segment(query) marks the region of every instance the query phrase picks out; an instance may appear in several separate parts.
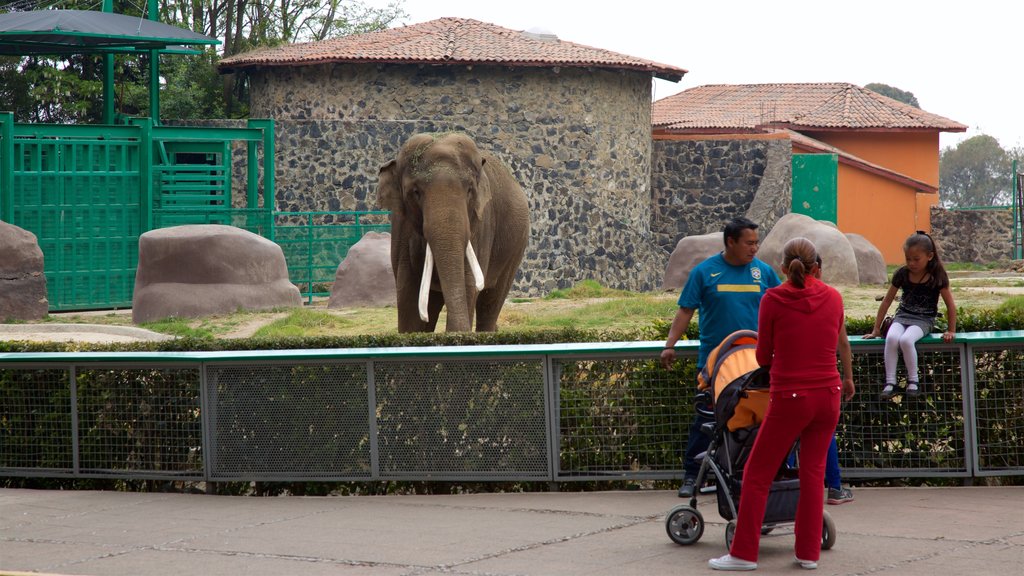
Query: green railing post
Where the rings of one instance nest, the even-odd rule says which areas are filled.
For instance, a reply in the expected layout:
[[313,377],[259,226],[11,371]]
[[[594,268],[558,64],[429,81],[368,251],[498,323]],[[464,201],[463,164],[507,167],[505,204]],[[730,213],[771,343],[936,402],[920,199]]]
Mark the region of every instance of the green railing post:
[[313,273],[313,260],[314,256],[313,249],[314,229],[313,222],[314,214],[309,212],[308,217],[307,240],[307,252],[308,256],[307,261],[307,283],[309,295],[308,298],[308,303],[311,304],[313,296],[313,282],[314,278]]
[[13,183],[14,161],[14,116],[12,112],[0,112],[0,220],[13,224]]
[[[160,111],[160,86],[159,81],[160,71],[160,52],[157,50],[150,50],[149,73],[149,92],[150,111],[149,115],[153,120],[154,124],[159,125]],[[159,22],[158,6],[158,2],[153,2],[148,5],[147,19],[155,22]]]
[[[263,193],[264,209],[273,210],[275,203],[275,182],[274,159],[275,155],[274,124],[273,119],[249,119],[247,123],[248,127],[262,130],[263,134]],[[253,142],[249,142],[248,146],[247,203],[249,208],[258,208],[258,161],[257,150]]]
[[1021,189],[1021,180],[1018,174],[1018,170],[1017,159],[1012,162],[1011,180],[1011,192],[1013,196],[1011,204],[1013,208],[1012,218],[1013,218],[1012,230],[1013,254],[1013,259],[1018,260],[1024,258],[1024,240],[1021,236],[1022,232],[1021,213],[1024,208],[1021,204],[1023,199]]
[[[113,54],[103,54],[104,72],[103,95],[103,124],[113,124],[115,115],[114,96],[114,58]],[[102,5],[102,11],[108,13],[113,13],[113,0],[103,0]]]
[[139,128],[139,156],[140,188],[139,192],[140,210],[140,234],[153,229],[154,222],[153,213],[153,154],[152,131],[153,123],[150,118],[133,118],[130,123]]

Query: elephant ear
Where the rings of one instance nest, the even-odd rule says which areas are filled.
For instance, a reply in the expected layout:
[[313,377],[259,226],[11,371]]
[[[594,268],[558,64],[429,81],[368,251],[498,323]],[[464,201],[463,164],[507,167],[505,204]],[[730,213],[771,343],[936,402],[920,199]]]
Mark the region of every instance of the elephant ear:
[[470,209],[477,221],[482,220],[486,206],[491,200],[491,184],[487,176],[487,172],[484,168],[487,160],[481,155],[479,158],[479,165],[475,166],[477,170],[477,184],[473,195],[470,201]]
[[394,212],[401,212],[403,209],[403,204],[398,184],[399,180],[397,173],[397,164],[395,160],[391,160],[380,168],[377,192],[378,204],[385,209]]

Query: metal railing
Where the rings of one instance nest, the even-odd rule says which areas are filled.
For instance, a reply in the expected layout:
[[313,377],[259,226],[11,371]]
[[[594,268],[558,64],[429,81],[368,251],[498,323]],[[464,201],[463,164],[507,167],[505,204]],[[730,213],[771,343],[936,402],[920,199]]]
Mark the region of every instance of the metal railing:
[[[682,476],[681,454],[691,420],[696,342],[680,343],[680,368],[665,372],[657,362],[661,342],[589,344],[168,353],[0,353],[0,476],[73,477],[223,481],[357,481],[362,480],[543,481],[668,479]],[[882,379],[881,342],[853,339],[858,396],[845,406],[838,430],[843,477],[962,477],[1024,474],[1024,331],[959,335],[952,345],[930,336],[919,344],[925,395],[916,401],[878,401]]]

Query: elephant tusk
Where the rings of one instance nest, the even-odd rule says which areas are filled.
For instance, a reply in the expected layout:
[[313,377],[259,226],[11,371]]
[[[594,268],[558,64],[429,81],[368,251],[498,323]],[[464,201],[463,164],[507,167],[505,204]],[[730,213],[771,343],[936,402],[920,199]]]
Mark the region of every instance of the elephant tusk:
[[428,306],[430,287],[433,270],[433,258],[429,243],[426,248],[424,267],[419,294],[418,306],[419,316],[423,322],[429,322],[428,311]]
[[474,278],[475,286],[478,291],[482,291],[484,287],[484,277],[478,261],[472,246],[471,242],[467,242],[466,255]]

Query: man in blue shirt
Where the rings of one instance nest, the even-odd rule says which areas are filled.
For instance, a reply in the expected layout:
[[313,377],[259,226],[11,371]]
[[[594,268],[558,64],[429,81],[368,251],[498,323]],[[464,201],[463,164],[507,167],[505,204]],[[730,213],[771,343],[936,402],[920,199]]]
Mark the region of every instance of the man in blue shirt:
[[[698,311],[698,326],[700,337],[697,372],[703,368],[709,353],[729,334],[742,329],[757,330],[760,300],[765,291],[782,283],[777,274],[769,265],[755,257],[759,247],[758,225],[746,218],[737,217],[727,223],[723,231],[725,250],[707,259],[693,268],[678,300],[679,309],[673,319],[661,358],[662,365],[668,370],[676,360],[675,344],[685,333],[695,311]],[[694,458],[708,448],[711,439],[700,431],[702,425],[713,420],[697,411],[690,429],[684,460],[684,479],[679,491],[679,497],[688,498],[694,494],[697,475],[700,467]]]

